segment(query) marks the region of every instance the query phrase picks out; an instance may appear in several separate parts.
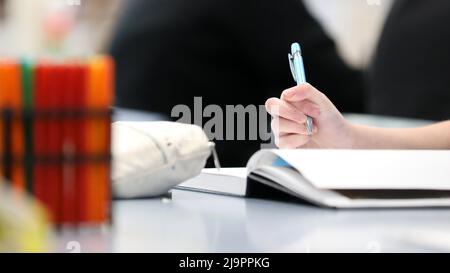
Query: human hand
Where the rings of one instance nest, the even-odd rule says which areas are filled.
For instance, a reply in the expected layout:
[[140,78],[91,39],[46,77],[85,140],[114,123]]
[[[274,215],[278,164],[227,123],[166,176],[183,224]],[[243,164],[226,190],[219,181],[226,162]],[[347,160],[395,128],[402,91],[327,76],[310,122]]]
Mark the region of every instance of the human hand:
[[[266,103],[266,108],[269,114],[273,117],[272,124],[272,129],[275,135],[275,143],[280,148],[287,148],[291,149],[300,148],[353,148],[352,133],[352,125],[344,119],[342,115],[325,95],[309,84],[304,84],[285,90],[282,94],[280,99],[276,98],[269,98]],[[309,136],[306,129],[306,122],[307,116],[313,117],[314,123],[313,133]]]

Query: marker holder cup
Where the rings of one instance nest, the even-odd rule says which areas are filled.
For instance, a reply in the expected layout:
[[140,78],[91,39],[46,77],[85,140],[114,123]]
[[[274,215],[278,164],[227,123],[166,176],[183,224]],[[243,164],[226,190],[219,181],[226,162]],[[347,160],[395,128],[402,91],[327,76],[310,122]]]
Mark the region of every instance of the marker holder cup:
[[[18,111],[8,108],[0,109],[0,176],[11,185],[15,192],[28,194],[34,197],[46,207],[51,220],[57,227],[66,226],[96,226],[111,223],[111,190],[110,186],[111,150],[111,125],[112,109],[54,109],[23,111]],[[89,136],[88,128],[92,128],[92,124],[102,124],[105,129],[95,141],[104,147],[103,151],[90,152],[89,143],[93,141]],[[13,130],[21,129],[24,144],[19,155],[17,153]],[[23,177],[23,184],[14,180],[14,170],[21,170]],[[41,136],[37,136],[37,128],[42,124],[47,130],[40,130]],[[44,170],[44,176],[39,178],[36,174],[40,170]],[[102,175],[97,176],[96,169],[103,170]],[[100,191],[102,196],[96,196]],[[51,177],[52,172],[55,176]],[[42,145],[47,147],[38,147]]]

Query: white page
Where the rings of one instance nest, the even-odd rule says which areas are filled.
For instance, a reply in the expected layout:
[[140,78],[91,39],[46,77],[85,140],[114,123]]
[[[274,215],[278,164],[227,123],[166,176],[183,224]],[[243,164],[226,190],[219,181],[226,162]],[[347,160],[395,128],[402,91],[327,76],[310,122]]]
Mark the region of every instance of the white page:
[[213,168],[207,168],[203,169],[200,175],[189,180],[179,185],[177,188],[181,189],[196,190],[214,193],[244,196],[246,192],[246,186],[247,168],[221,168],[220,170]]
[[202,173],[215,175],[226,176],[231,176],[235,177],[242,178],[246,179],[247,175],[247,170],[244,166],[244,168],[237,167],[239,168],[219,168],[221,169],[213,168],[206,168],[202,170]]
[[305,178],[316,187],[324,189],[405,189],[438,190],[450,190],[450,151],[404,150],[273,150],[274,153],[281,157],[295,168],[300,171]]

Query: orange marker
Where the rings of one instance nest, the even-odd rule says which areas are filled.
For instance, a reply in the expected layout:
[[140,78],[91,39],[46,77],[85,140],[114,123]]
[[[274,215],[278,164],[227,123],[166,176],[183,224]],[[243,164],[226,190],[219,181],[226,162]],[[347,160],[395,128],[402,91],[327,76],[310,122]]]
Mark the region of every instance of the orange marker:
[[[11,127],[10,147],[4,147],[5,143],[2,143],[2,147],[0,149],[2,154],[9,148],[11,152],[11,168],[9,171],[10,177],[8,177],[13,183],[13,188],[18,192],[23,192],[25,186],[24,169],[22,164],[24,153],[24,143],[23,124],[21,121],[21,112],[23,109],[22,102],[21,79],[20,67],[18,63],[13,60],[4,60],[0,65],[1,66],[0,71],[0,108],[7,108],[12,110],[13,116]],[[0,135],[4,136],[4,123],[0,124],[1,130]],[[1,170],[6,173],[7,170]]]
[[[113,60],[107,57],[96,57],[90,61],[87,104],[89,109],[107,112],[112,104],[113,98]],[[110,164],[106,161],[99,161],[92,164],[89,168],[89,173],[88,181],[90,188],[88,192],[87,199],[89,210],[88,217],[90,222],[95,223],[103,223],[109,218],[110,190]],[[88,134],[87,144],[89,155],[100,157],[110,154],[110,131],[111,121],[106,115],[102,115],[89,120],[87,132]]]
[[[4,177],[6,175],[5,164],[6,163],[5,158],[6,149],[5,145],[6,135],[4,117],[0,115],[0,171],[0,176]],[[7,100],[8,102],[7,92],[5,92],[5,81],[6,83],[5,74],[6,76],[5,70],[5,66],[3,62],[4,61],[0,61],[0,111],[2,111],[6,108]]]
[[8,80],[9,80],[7,92],[10,92],[10,106],[14,112],[14,116],[12,126],[12,136],[11,140],[13,161],[12,167],[11,178],[13,182],[14,188],[17,192],[22,193],[25,191],[25,183],[24,160],[25,150],[24,127],[22,118],[23,104],[21,80],[21,72],[20,65],[16,62],[12,62],[8,64]]

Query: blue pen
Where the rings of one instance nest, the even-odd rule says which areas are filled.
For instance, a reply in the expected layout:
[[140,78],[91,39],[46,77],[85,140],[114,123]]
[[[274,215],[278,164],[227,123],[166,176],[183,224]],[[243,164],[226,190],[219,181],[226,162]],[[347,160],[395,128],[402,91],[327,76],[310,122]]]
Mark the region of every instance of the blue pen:
[[[291,53],[288,55],[289,59],[290,68],[295,81],[296,81],[297,85],[301,84],[306,83],[306,79],[303,61],[301,49],[299,44],[297,43],[293,43],[291,47]],[[306,125],[307,132],[310,136],[311,135],[313,131],[313,121],[311,117],[307,116]]]

